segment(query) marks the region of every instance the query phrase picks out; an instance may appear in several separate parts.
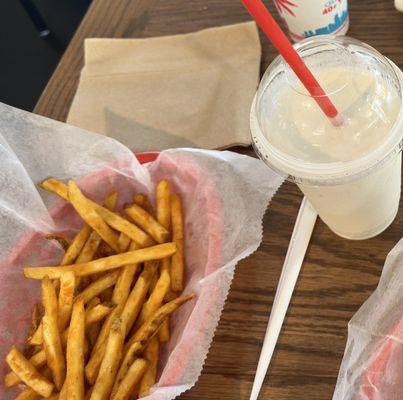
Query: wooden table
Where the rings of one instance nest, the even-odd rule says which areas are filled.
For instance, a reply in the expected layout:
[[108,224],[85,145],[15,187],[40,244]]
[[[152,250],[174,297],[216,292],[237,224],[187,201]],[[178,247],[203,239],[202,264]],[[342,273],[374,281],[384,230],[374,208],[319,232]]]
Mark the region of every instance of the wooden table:
[[[262,399],[322,400],[331,399],[345,346],[348,321],[376,287],[386,255],[403,234],[403,215],[402,211],[388,230],[374,239],[363,241],[347,241],[336,236],[320,220],[316,225],[309,249],[268,376],[261,394]],[[248,399],[267,322],[281,268],[302,196],[295,185],[286,182],[275,196],[264,219],[264,235],[262,244],[257,252],[239,264],[227,302],[201,377],[195,387],[180,398],[182,399],[241,400]],[[38,103],[35,112],[64,122],[77,86],[80,70],[83,64],[83,39],[87,37],[146,37],[195,31],[204,28],[250,20],[239,0],[94,0]],[[351,22],[350,35],[370,44],[403,68],[403,15],[394,10],[392,0],[350,0]],[[262,37],[263,52],[262,65],[263,70],[276,54],[271,45]]]

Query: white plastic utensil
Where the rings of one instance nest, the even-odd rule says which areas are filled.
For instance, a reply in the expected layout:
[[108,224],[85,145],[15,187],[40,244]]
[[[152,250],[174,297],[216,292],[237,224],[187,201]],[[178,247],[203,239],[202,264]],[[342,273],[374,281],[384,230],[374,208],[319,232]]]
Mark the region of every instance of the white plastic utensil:
[[255,400],[257,399],[273,354],[278,338],[292,295],[301,267],[311,236],[317,217],[316,213],[309,201],[304,196],[296,221],[284,263],[273,304],[262,348],[256,372],[252,390],[249,400]]

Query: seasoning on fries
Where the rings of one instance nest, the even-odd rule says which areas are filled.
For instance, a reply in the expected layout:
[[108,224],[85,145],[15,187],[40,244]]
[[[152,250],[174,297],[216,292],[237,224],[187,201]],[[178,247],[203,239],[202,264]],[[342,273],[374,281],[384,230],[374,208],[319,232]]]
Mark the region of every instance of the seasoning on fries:
[[56,240],[66,249],[59,266],[26,267],[23,274],[28,278],[41,280],[44,315],[39,312],[39,306],[34,311],[30,335],[26,342],[31,358],[26,358],[14,345],[5,359],[12,370],[4,378],[5,387],[9,387],[24,383],[25,387],[15,399],[20,400],[35,400],[39,397],[56,400],[128,400],[147,396],[157,379],[157,369],[161,344],[169,338],[169,316],[183,304],[192,299],[194,295],[180,295],[184,285],[183,230],[182,210],[179,197],[171,194],[170,184],[166,179],[158,183],[156,190],[156,210],[155,214],[147,196],[138,193],[133,197],[134,203],[125,207],[125,212],[134,224],[115,212],[118,196],[116,192],[110,193],[101,206],[84,195],[75,182],[71,181],[67,185],[55,179],[46,179],[40,186],[71,203],[85,223],[69,245],[61,236],[47,235],[47,240]]

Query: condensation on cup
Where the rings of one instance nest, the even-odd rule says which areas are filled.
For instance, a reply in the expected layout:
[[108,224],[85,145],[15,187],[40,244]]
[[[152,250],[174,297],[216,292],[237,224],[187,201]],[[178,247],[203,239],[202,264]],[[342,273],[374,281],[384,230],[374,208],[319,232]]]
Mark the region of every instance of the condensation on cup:
[[327,34],[340,35],[345,35],[349,27],[348,6],[347,0],[273,0],[281,17],[287,28],[291,38],[295,41],[299,41],[303,39],[311,36]]

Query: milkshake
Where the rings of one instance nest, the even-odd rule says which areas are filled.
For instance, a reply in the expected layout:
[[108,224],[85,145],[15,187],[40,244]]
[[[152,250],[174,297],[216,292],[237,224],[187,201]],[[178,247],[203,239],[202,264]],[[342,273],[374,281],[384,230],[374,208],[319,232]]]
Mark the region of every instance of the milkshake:
[[344,123],[334,127],[280,56],[270,65],[261,82],[251,110],[251,130],[254,147],[263,160],[273,168],[295,182],[310,201],[323,221],[338,235],[351,239],[364,239],[374,236],[382,231],[393,221],[399,207],[401,167],[401,142],[403,134],[402,89],[402,74],[394,65],[372,48],[350,38],[323,36],[302,41],[296,47],[298,52],[311,70],[341,115]]

